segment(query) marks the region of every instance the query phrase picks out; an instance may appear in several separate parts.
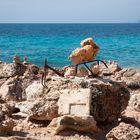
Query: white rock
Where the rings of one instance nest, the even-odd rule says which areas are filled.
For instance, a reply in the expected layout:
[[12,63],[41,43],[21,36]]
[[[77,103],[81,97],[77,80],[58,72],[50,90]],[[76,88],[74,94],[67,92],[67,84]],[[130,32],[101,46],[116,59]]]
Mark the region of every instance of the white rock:
[[26,91],[26,96],[27,100],[35,100],[37,98],[41,97],[43,94],[43,87],[40,81],[34,81],[33,83],[26,88],[25,93]]
[[63,94],[61,94],[59,99],[58,102],[59,109],[58,112],[59,115],[79,115],[77,116],[89,115],[90,113],[91,96],[91,94],[90,89],[86,89],[72,90],[67,89],[65,90],[59,91]]

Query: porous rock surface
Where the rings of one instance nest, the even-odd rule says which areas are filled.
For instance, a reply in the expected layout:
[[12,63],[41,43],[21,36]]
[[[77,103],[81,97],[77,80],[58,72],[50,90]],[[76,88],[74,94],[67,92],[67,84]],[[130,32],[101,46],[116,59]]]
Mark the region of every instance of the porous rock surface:
[[[5,136],[10,134],[11,137],[3,138],[6,139],[48,139],[52,140],[55,139],[62,139],[67,140],[71,139],[82,140],[94,140],[106,139],[105,136],[107,133],[107,139],[129,139],[127,140],[135,139],[139,139],[139,126],[140,120],[139,101],[140,85],[139,87],[140,77],[140,71],[132,69],[121,69],[117,64],[113,62],[106,63],[109,66],[108,73],[105,67],[99,66],[99,77],[95,78],[81,77],[83,78],[75,77],[69,77],[64,78],[57,76],[53,72],[46,77],[46,83],[47,87],[43,87],[41,84],[41,75],[34,73],[28,69],[20,75],[20,74],[13,75],[7,72],[9,74],[4,74],[4,72],[1,72],[0,81],[0,130],[1,136]],[[81,94],[80,100],[84,97],[82,94],[87,90],[85,89],[89,90],[92,98],[91,99],[89,115],[85,116],[80,115],[79,112],[75,115],[68,114],[68,115],[59,114],[59,106],[58,102],[61,96],[65,95],[67,90],[71,95],[71,92],[79,90]],[[55,134],[60,134],[57,136],[51,135],[49,127],[51,128]],[[108,128],[108,124],[113,124],[112,129]],[[8,65],[2,63],[1,66],[0,67],[4,67],[2,65]],[[75,100],[75,105],[79,102]],[[120,122],[118,121],[118,117],[122,121]],[[4,70],[2,69],[0,68],[0,72]],[[100,129],[100,132],[95,132]],[[95,129],[91,131],[94,127]],[[79,98],[75,96],[75,98]],[[65,99],[63,102],[65,103]]]
[[0,136],[6,135],[12,132],[14,125],[14,123],[12,119],[10,118],[9,118],[11,114],[10,115],[10,111],[7,106],[8,105],[2,104],[0,104]]
[[49,131],[54,134],[58,134],[62,131],[68,129],[70,129],[81,132],[88,132],[92,133],[94,132],[98,132],[99,130],[96,126],[96,122],[92,116],[79,116],[81,117],[69,115],[65,115],[57,118],[54,118],[49,125],[48,128]]
[[140,138],[140,130],[139,128],[134,126],[130,124],[122,123],[120,123],[119,126],[116,127],[111,130],[107,135],[107,139],[110,140],[139,140]]

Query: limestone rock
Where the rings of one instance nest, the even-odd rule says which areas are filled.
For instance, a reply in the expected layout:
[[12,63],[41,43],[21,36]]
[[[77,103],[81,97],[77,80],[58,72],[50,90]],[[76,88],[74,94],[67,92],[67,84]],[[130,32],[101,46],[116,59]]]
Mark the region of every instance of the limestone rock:
[[85,61],[84,59],[86,55],[86,50],[83,48],[78,48],[76,49],[72,52],[72,53],[69,58],[72,62],[73,64],[77,64],[81,63]]
[[84,48],[78,48],[74,50],[70,56],[71,57],[69,57],[73,64],[77,64],[93,60],[94,59],[96,55],[99,50],[99,48],[94,49],[93,46],[89,45],[86,46],[82,47]]
[[100,69],[99,65],[92,64],[90,67],[90,68],[94,75],[99,75],[100,71]]
[[34,81],[33,83],[28,86],[25,90],[26,94],[26,99],[29,100],[36,100],[36,98],[38,98],[42,96],[43,94],[43,87],[41,83],[41,81]]
[[0,121],[0,136],[3,136],[11,133],[13,129],[14,125],[14,123],[12,119],[6,118],[6,120]]
[[130,106],[135,110],[140,112],[140,94],[136,94],[132,95],[129,102],[129,106]]
[[82,79],[76,80],[81,87],[82,88],[90,88],[91,90],[92,97],[91,106],[91,114],[97,122],[112,122],[110,123],[116,122],[121,114],[121,112],[125,110],[128,104],[128,103],[130,96],[129,92],[126,88],[122,83],[116,82],[109,80],[97,78],[93,79]]
[[0,95],[3,100],[8,101],[18,101],[22,100],[22,92],[21,81],[17,79],[19,78],[9,78],[0,88]]
[[130,68],[126,69],[126,70],[123,74],[124,77],[129,77],[134,75],[135,73],[136,75],[136,70],[132,69],[133,68]]
[[93,60],[94,59],[96,55],[99,50],[99,47],[95,44],[93,43],[92,38],[89,38],[81,42],[82,48],[78,48],[73,51],[69,58],[72,62],[72,63],[76,65],[77,64]]
[[[121,69],[117,63],[112,61],[111,61],[107,63],[108,68],[107,69],[104,65],[100,65],[100,70],[103,75],[111,75],[116,73],[114,72],[117,72],[121,70]],[[102,67],[101,68],[101,66],[102,66]]]
[[31,112],[31,110],[38,101],[36,100],[34,101],[27,101],[19,102],[15,104],[15,107],[19,109],[21,113],[24,113],[29,115]]
[[10,115],[10,110],[8,108],[6,104],[0,104],[0,121],[3,121],[5,118],[5,116],[10,116],[11,114]]
[[17,75],[22,76],[26,70],[26,67],[24,65],[20,64],[15,65],[13,64],[0,64],[0,77],[3,78],[7,78],[12,77]]
[[58,101],[59,110],[58,113],[60,115],[75,115],[79,116],[90,115],[91,99],[91,93],[90,89],[82,89],[74,90],[67,89],[60,91],[61,93],[60,97]]
[[28,76],[30,77],[32,75],[37,75],[39,72],[39,67],[38,67],[35,65],[28,64],[26,67],[28,68],[26,70],[24,74],[26,76],[30,75]]
[[80,67],[77,72],[77,76],[79,77],[83,77],[88,76],[88,70],[86,68],[82,67]]
[[126,110],[122,113],[122,121],[127,122],[125,123],[138,124],[139,126],[140,122],[140,112],[135,110],[129,106],[128,106]]
[[45,98],[43,99],[39,99],[34,103],[33,104],[34,106],[32,107],[30,113],[29,111],[30,120],[51,120],[56,117],[58,117],[58,110],[57,101],[52,98],[45,99]]
[[66,115],[56,118],[54,118],[49,125],[47,129],[49,129],[47,130],[54,134],[58,134],[62,131],[67,129],[71,129],[79,132],[88,132],[92,133],[94,132],[98,132],[99,130],[96,125],[96,121],[94,120],[92,116],[79,116],[81,117],[77,116]]
[[118,124],[120,125],[114,128],[108,133],[106,137],[107,137],[107,140],[139,140],[140,138],[140,132],[139,128],[134,126],[130,124],[128,124],[121,122],[123,123]]
[[91,45],[94,46],[93,39],[91,38],[87,38],[85,39],[82,41],[81,41],[80,45],[83,47],[87,45]]
[[[94,52],[93,54],[94,50],[93,46],[89,45],[87,45],[83,47],[86,51],[86,52],[85,56],[84,61],[92,61],[94,57],[93,58],[94,54]],[[96,55],[96,52],[95,53]]]
[[12,132],[14,125],[13,120],[9,118],[11,115],[11,113],[7,105],[5,104],[0,104],[0,136],[6,135],[10,133],[11,132]]

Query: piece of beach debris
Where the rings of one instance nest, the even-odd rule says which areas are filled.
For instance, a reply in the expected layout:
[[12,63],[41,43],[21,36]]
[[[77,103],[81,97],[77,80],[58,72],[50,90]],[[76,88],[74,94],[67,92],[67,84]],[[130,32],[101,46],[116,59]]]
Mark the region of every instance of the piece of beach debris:
[[72,63],[76,65],[77,64],[89,61],[92,61],[95,57],[98,51],[99,51],[99,47],[94,43],[93,42],[92,38],[88,38],[88,39],[83,40],[81,43],[82,48],[76,48],[69,57],[69,58],[72,62]]
[[76,76],[75,67],[67,67],[65,71],[64,77]]

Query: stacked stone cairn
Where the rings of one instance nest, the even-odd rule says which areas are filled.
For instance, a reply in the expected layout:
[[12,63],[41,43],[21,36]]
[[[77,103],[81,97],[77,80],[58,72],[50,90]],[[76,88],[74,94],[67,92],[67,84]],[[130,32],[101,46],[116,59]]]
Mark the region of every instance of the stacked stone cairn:
[[[72,62],[75,65],[86,62],[94,60],[94,59],[96,56],[99,50],[99,46],[94,43],[92,38],[88,38],[86,39],[82,41],[81,40],[80,46],[81,44],[81,48],[76,48],[69,57],[69,58]],[[65,74],[66,78],[68,76],[73,76],[84,77],[88,75],[89,73],[89,72],[86,68],[82,67],[80,69],[79,68],[76,76],[76,73],[72,72],[74,71],[74,68],[70,68],[72,67],[68,68]],[[97,65],[93,65],[93,63],[90,68],[91,69],[93,73],[98,75],[99,73],[99,67]]]

